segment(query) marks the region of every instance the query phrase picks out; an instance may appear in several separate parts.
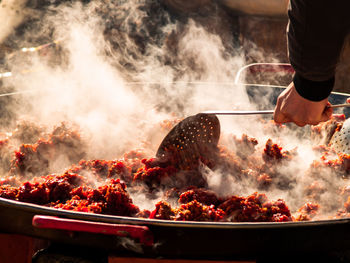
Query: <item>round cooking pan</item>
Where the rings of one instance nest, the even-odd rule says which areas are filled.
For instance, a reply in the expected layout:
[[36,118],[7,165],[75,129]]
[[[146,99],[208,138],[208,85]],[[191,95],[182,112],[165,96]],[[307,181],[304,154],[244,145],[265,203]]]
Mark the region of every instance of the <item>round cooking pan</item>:
[[[350,219],[345,219],[299,222],[267,223],[196,222],[184,222],[136,218],[93,214],[62,210],[0,198],[0,232],[28,235],[61,243],[103,249],[111,252],[122,253],[135,253],[147,257],[188,258],[223,259],[252,258],[273,253],[274,256],[283,255],[287,253],[330,253],[336,251],[346,251],[350,246]],[[263,85],[245,85],[250,98],[254,102],[260,101],[260,97],[266,97],[274,104],[278,95],[283,89],[279,87]],[[350,95],[339,93],[331,93],[329,102],[336,104],[344,103]],[[271,105],[260,104],[257,108],[264,109],[271,108]],[[349,117],[349,109],[345,109],[345,114]]]
[[[0,205],[1,221],[0,228],[1,232],[13,233],[48,239],[56,242],[80,246],[85,246],[117,253],[135,253],[147,257],[188,258],[204,258],[208,259],[233,258],[252,258],[273,252],[275,255],[287,253],[302,253],[306,251],[310,253],[320,253],[347,250],[350,246],[350,219],[344,219],[317,221],[274,223],[241,223],[211,222],[185,222],[132,218],[75,212],[50,208],[8,200],[0,198]],[[85,222],[92,227],[99,227],[99,223],[104,223],[105,232],[95,233],[86,229],[84,230],[77,224],[72,226],[72,220],[66,219],[72,219],[78,223]],[[124,228],[126,224],[130,230],[121,230],[123,235],[118,234],[118,227]],[[33,226],[33,217],[36,221],[37,226]],[[111,229],[115,229],[115,235],[111,234]],[[53,217],[40,217],[40,215],[47,215]],[[57,219],[62,218],[63,222]],[[50,222],[57,225],[50,225]],[[140,238],[135,238],[138,234]]]

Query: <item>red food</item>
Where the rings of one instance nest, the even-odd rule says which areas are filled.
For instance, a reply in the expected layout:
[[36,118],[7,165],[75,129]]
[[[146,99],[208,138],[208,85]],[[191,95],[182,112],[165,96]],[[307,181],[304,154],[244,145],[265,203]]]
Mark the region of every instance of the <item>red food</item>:
[[[6,176],[0,179],[0,197],[62,209],[84,212],[167,220],[188,221],[269,222],[277,222],[311,220],[320,212],[319,202],[325,200],[329,191],[336,191],[340,202],[336,217],[348,217],[350,213],[349,189],[339,182],[350,177],[350,154],[337,154],[328,146],[320,145],[312,151],[318,156],[308,170],[298,171],[298,176],[293,176],[294,166],[299,159],[295,158],[294,151],[286,151],[269,139],[265,145],[260,146],[257,140],[244,134],[240,139],[229,135],[229,144],[225,147],[221,145],[214,151],[198,157],[191,163],[186,163],[186,168],[177,162],[181,155],[170,156],[170,159],[150,158],[140,149],[130,151],[124,154],[121,159],[110,160],[94,159],[87,159],[85,152],[86,145],[77,131],[68,129],[65,125],[61,125],[48,134],[44,134],[40,129],[31,129],[37,139],[30,138],[24,128],[8,138],[0,142],[0,157],[4,157],[1,162],[6,162],[9,151],[12,159],[10,176]],[[257,193],[246,196],[236,195],[242,189],[246,192],[251,186],[264,191],[276,188],[280,190],[300,189],[300,195],[310,201],[292,215],[284,200],[269,201],[266,195]],[[157,202],[153,210],[141,210],[132,200],[132,195],[139,193],[148,198],[147,202]],[[70,167],[64,172],[49,174],[56,160],[62,158],[62,153],[67,161],[66,167]],[[276,126],[271,123],[266,125],[278,132],[285,126]],[[15,148],[12,140],[24,140],[31,144],[18,143]],[[331,125],[336,124],[336,129],[342,126],[338,119],[334,119]],[[325,176],[325,172],[334,176],[336,183],[332,184],[334,178]],[[224,191],[216,192],[209,189],[220,189]]]
[[18,186],[19,186],[21,182],[20,181],[19,179],[14,176],[8,176],[8,177],[0,179],[0,186],[3,185]]
[[[99,187],[97,190],[101,195],[96,201],[103,200],[105,204],[103,211],[104,213],[109,214],[129,216],[132,216],[139,212],[139,208],[133,204],[131,199],[128,194],[126,190],[126,186],[123,182],[122,184],[119,179],[113,180],[112,178],[110,184]],[[95,200],[95,197],[90,199]]]
[[314,161],[311,167],[310,168],[310,173],[318,174],[319,173],[328,173],[332,172],[342,177],[346,177],[350,175],[350,156],[349,154],[339,153],[337,155],[331,154],[333,155],[329,155],[326,151],[321,157],[319,161]]
[[66,203],[50,204],[55,208],[69,210],[82,212],[93,213],[102,213],[102,203],[92,202],[87,201],[89,200],[84,199],[80,199],[80,197],[78,196],[74,196],[73,198],[65,202]]
[[19,189],[15,187],[7,186],[0,186],[0,197],[4,198],[9,199],[15,200],[18,194]]
[[316,126],[312,126],[311,131],[312,129],[312,135],[311,137],[315,143],[320,144],[328,145],[332,137],[335,132],[340,130],[344,121],[345,121],[345,115],[343,114],[333,114],[331,119],[325,122],[321,122],[320,124]]
[[50,162],[55,160],[60,156],[66,156],[70,162],[74,163],[82,159],[85,154],[85,146],[78,132],[69,130],[63,123],[61,126],[56,127],[47,140],[40,139],[34,144],[22,144],[19,149],[15,153],[15,157],[12,161],[11,166],[11,173],[15,175],[25,176],[26,174],[39,175],[43,175],[49,173]]
[[49,196],[50,194],[48,188],[44,185],[46,184],[37,183],[33,183],[25,182],[19,189],[18,193],[16,197],[16,200],[24,202],[39,204],[43,205],[48,203],[49,201]]
[[185,204],[193,201],[197,201],[205,205],[212,205],[216,206],[220,203],[220,199],[218,197],[215,192],[205,189],[201,189],[195,188],[193,189],[192,189],[182,193],[179,197],[179,203]]
[[258,141],[254,138],[247,136],[249,135],[243,134],[240,140],[236,137],[234,137],[235,144],[238,150],[237,153],[241,158],[245,158],[255,152],[255,148],[258,143]]
[[266,143],[265,150],[264,148],[263,158],[265,161],[266,162],[271,162],[275,161],[277,162],[281,160],[282,160],[282,158],[286,156],[286,154],[282,152],[282,147],[278,146],[278,145],[273,143],[271,139],[269,139]]
[[225,215],[224,211],[219,208],[215,209],[214,205],[207,206],[202,204],[195,200],[185,204],[182,204],[179,208],[175,210],[175,215],[176,213],[175,220],[178,221],[221,221],[223,220]]
[[152,211],[149,217],[151,218],[149,219],[158,219],[169,220],[173,220],[175,216],[175,211],[171,208],[170,204],[164,201],[160,201],[154,206],[156,206],[155,210]]
[[346,202],[345,202],[344,206],[346,210],[346,212],[348,212],[349,214],[350,210],[350,198],[349,196]]
[[82,183],[84,180],[80,175],[66,173],[62,175],[51,175],[44,177],[38,178],[38,181],[30,182],[25,182],[19,189],[16,199],[20,201],[33,203],[38,204],[47,204],[50,202],[65,201],[71,197],[70,191],[75,187]]
[[284,201],[280,199],[274,202],[269,202],[266,196],[267,195],[255,193],[246,198],[237,196],[233,196],[229,198],[218,207],[226,213],[226,215],[229,221],[238,222],[263,222],[286,221],[292,221],[290,210],[284,202]]
[[178,170],[175,167],[171,166],[160,167],[161,164],[158,158],[153,158],[149,159],[143,159],[142,162],[145,165],[139,169],[138,170],[135,174],[133,180],[136,182],[142,182],[144,183],[152,189],[157,187],[164,181],[171,181],[173,176],[174,178]]
[[112,178],[120,178],[125,182],[129,183],[133,180],[131,168],[127,166],[124,162],[120,161],[95,160],[81,160],[78,165],[73,165],[69,171],[76,173],[80,173],[84,174],[85,173],[90,174],[94,177],[99,179]]
[[179,208],[173,209],[169,203],[163,201],[157,202],[155,210],[151,211],[150,218],[153,219],[173,220],[180,221],[219,221],[223,220],[224,216],[224,212],[220,209],[215,209],[214,205],[208,206],[202,204],[195,200],[185,204],[182,204]]
[[139,208],[133,204],[131,199],[126,189],[126,185],[119,180],[121,179],[112,179],[106,184],[95,189],[88,187],[78,187],[74,189],[70,192],[72,198],[63,203],[54,202],[48,205],[58,208],[77,211],[97,213],[116,215],[123,216],[134,216],[139,212]]
[[295,218],[296,221],[309,221],[315,216],[316,216],[320,208],[320,207],[318,204],[309,202],[305,204],[299,209],[297,214]]

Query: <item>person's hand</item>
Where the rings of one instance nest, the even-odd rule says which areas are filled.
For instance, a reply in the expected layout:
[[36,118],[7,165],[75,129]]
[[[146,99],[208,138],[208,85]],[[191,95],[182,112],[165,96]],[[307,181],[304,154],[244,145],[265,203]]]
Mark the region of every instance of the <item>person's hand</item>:
[[286,90],[281,93],[278,98],[274,113],[274,118],[275,122],[280,123],[285,123],[292,122],[301,127],[307,125],[307,124],[316,125],[321,122],[328,121],[331,117],[333,112],[332,108],[326,106],[330,105],[327,98],[318,102],[310,101],[300,96],[297,92],[295,88],[293,83],[291,83]]

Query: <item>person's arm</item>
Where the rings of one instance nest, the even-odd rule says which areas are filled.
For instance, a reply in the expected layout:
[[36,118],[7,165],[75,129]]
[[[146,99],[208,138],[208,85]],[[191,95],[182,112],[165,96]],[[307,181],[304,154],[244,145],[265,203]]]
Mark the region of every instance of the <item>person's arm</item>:
[[288,14],[289,18],[288,35],[288,49],[290,62],[295,70],[293,81],[287,90],[279,98],[276,106],[274,118],[276,122],[294,122],[300,126],[308,124],[316,124],[331,117],[332,112],[326,107],[328,102],[327,98],[332,90],[334,85],[335,68],[343,45],[344,40],[349,30],[350,18],[347,11],[350,10],[350,1],[344,0],[335,1],[323,0],[291,0]]

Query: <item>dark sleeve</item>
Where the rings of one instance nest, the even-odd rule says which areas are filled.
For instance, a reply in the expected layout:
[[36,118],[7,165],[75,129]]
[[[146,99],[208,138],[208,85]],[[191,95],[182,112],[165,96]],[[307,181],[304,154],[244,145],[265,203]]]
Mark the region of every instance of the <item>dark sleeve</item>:
[[335,74],[335,70],[344,41],[350,26],[350,0],[290,0],[290,4],[288,12],[289,19],[288,32],[288,42],[289,60],[296,72],[293,80],[295,88],[302,97],[314,101],[320,101],[328,97],[334,86]]

